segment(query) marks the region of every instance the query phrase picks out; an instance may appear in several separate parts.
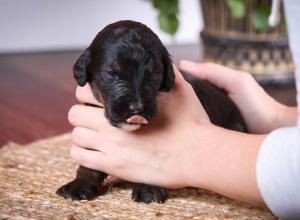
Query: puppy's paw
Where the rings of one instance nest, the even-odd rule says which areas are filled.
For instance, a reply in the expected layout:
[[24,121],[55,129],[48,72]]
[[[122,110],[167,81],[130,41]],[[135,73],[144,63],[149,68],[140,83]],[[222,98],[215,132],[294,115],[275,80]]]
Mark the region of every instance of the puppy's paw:
[[76,179],[59,188],[56,192],[59,196],[61,196],[66,199],[77,200],[92,200],[96,198],[98,196],[105,193],[107,191],[100,185],[102,184],[95,184],[87,183],[89,182],[82,180]]
[[132,195],[132,199],[136,202],[142,202],[147,204],[152,202],[163,203],[168,197],[168,190],[166,189],[154,186],[142,184],[138,184],[133,188]]

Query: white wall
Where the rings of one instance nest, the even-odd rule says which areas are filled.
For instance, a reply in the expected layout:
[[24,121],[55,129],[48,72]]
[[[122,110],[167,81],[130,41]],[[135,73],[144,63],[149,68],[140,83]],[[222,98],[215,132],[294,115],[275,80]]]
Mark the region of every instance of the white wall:
[[180,18],[181,26],[175,38],[175,40],[160,31],[156,19],[156,14],[149,2],[142,0],[0,0],[0,53],[16,52],[64,50],[80,49],[85,47],[91,42],[93,38],[103,27],[112,22],[120,20],[129,19],[141,21],[150,27],[153,31],[157,33],[164,43],[169,44],[174,41],[179,44],[184,43],[197,43],[199,40],[199,32],[202,27],[202,18],[200,11],[199,0],[180,0]]

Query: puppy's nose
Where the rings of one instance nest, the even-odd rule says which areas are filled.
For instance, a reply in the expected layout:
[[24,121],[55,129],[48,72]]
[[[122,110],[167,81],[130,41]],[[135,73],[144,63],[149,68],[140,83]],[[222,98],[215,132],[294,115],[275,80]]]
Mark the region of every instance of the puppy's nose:
[[140,102],[136,102],[138,103],[133,103],[129,105],[129,111],[134,114],[137,114],[143,111],[144,109],[144,104]]

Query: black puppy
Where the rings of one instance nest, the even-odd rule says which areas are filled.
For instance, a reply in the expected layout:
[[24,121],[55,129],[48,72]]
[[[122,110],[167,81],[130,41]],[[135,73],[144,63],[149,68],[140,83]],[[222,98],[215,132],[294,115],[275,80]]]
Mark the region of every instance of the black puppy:
[[[78,59],[74,66],[74,76],[77,82],[80,86],[84,86],[88,81],[91,85],[94,95],[98,101],[102,103],[105,110],[105,115],[112,126],[131,131],[135,130],[148,123],[154,116],[156,112],[156,96],[161,92],[166,92],[170,91],[174,83],[174,74],[172,65],[172,61],[168,52],[156,34],[147,27],[141,23],[132,21],[120,21],[109,25],[99,32],[91,44]],[[224,92],[218,89],[207,82],[196,79],[184,73],[185,79],[190,82],[213,123],[225,128],[242,131],[246,130],[243,120],[237,108]],[[69,198],[74,200],[93,199],[97,196],[105,192],[101,184],[107,176],[107,174],[79,166],[77,173],[76,178],[71,182],[58,189],[57,193],[65,198]],[[164,202],[168,196],[168,190],[159,187],[142,184],[135,184],[132,195],[134,201],[147,203],[154,202]]]

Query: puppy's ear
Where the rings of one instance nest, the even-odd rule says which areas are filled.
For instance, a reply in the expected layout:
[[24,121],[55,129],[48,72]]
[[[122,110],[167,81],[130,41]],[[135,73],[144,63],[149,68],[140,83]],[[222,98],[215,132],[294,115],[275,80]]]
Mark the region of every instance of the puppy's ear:
[[87,82],[88,78],[87,67],[90,61],[90,50],[88,47],[81,55],[76,62],[73,67],[74,78],[75,78],[79,86],[84,86]]
[[159,91],[162,91],[167,92],[171,90],[174,84],[175,76],[172,64],[172,60],[171,60],[170,56],[166,50],[165,48],[165,52],[162,58],[164,69],[163,78]]

